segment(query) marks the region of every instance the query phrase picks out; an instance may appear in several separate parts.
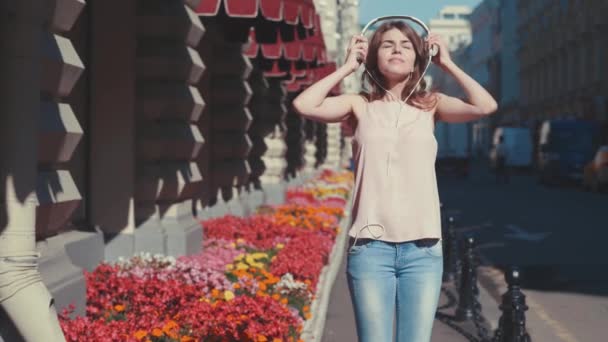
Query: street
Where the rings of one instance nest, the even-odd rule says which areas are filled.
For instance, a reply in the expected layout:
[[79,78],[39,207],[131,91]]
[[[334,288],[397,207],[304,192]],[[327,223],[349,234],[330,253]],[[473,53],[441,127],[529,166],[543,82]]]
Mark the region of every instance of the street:
[[463,233],[472,233],[477,239],[479,251],[484,258],[484,264],[502,269],[512,264],[522,268],[523,289],[530,307],[528,325],[532,340],[546,341],[542,338],[535,338],[534,329],[538,335],[554,336],[563,341],[602,341],[608,319],[608,258],[605,252],[608,239],[608,194],[589,193],[575,186],[548,187],[537,184],[535,176],[529,172],[515,172],[508,184],[496,184],[494,175],[490,173],[485,162],[476,162],[468,179],[464,180],[449,176],[439,175],[440,197],[447,212],[451,211],[458,216],[457,231]]

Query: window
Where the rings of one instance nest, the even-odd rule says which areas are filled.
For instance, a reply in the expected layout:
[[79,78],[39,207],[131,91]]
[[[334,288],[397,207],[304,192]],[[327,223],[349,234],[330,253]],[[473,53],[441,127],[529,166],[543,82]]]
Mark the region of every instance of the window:
[[455,15],[452,13],[445,13],[443,16],[444,19],[455,19]]

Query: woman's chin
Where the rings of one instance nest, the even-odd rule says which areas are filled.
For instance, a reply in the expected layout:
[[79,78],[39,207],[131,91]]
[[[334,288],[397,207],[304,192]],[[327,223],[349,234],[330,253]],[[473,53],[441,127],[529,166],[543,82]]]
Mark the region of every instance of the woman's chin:
[[383,73],[385,78],[391,81],[398,82],[405,81],[408,77],[409,73],[405,71],[401,70],[389,70],[391,69],[387,70]]

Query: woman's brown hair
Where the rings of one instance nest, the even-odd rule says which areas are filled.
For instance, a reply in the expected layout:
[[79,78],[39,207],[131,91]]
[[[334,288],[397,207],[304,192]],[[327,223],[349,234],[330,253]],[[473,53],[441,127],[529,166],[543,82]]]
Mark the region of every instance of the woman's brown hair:
[[[429,57],[428,51],[422,38],[406,23],[402,21],[391,21],[380,25],[373,35],[370,41],[366,61],[366,67],[368,71],[382,86],[381,88],[365,71],[362,77],[363,84],[367,83],[372,88],[368,90],[366,97],[371,101],[379,99],[385,96],[386,92],[382,87],[387,88],[386,80],[378,68],[378,51],[382,42],[382,35],[386,32],[395,28],[402,32],[412,43],[416,56],[414,64],[414,69],[405,86],[401,95],[401,99],[407,97],[424,71],[427,62]],[[429,110],[435,107],[437,102],[437,98],[436,93],[426,90],[426,81],[422,79],[417,88],[412,94],[407,102],[409,104],[422,109]]]

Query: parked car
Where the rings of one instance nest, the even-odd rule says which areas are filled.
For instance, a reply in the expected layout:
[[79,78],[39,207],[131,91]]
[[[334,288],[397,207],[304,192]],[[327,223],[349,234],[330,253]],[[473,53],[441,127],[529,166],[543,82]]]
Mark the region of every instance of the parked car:
[[595,192],[602,191],[608,188],[608,145],[604,145],[599,148],[595,155],[594,159],[587,164],[584,169],[583,182],[583,187],[591,190]]
[[578,182],[582,181],[584,165],[593,158],[599,144],[600,132],[600,127],[598,123],[593,121],[573,119],[556,119],[554,120],[546,120],[541,127],[539,137],[538,165],[539,181],[545,184],[552,184],[559,183],[565,180],[574,180]]
[[495,168],[497,156],[496,151],[496,147],[499,143],[501,136],[503,139],[503,147],[506,154],[505,165],[511,167],[526,168],[532,166],[533,148],[533,143],[531,133],[529,128],[519,127],[497,127],[494,131],[492,142],[489,155],[491,168]]

